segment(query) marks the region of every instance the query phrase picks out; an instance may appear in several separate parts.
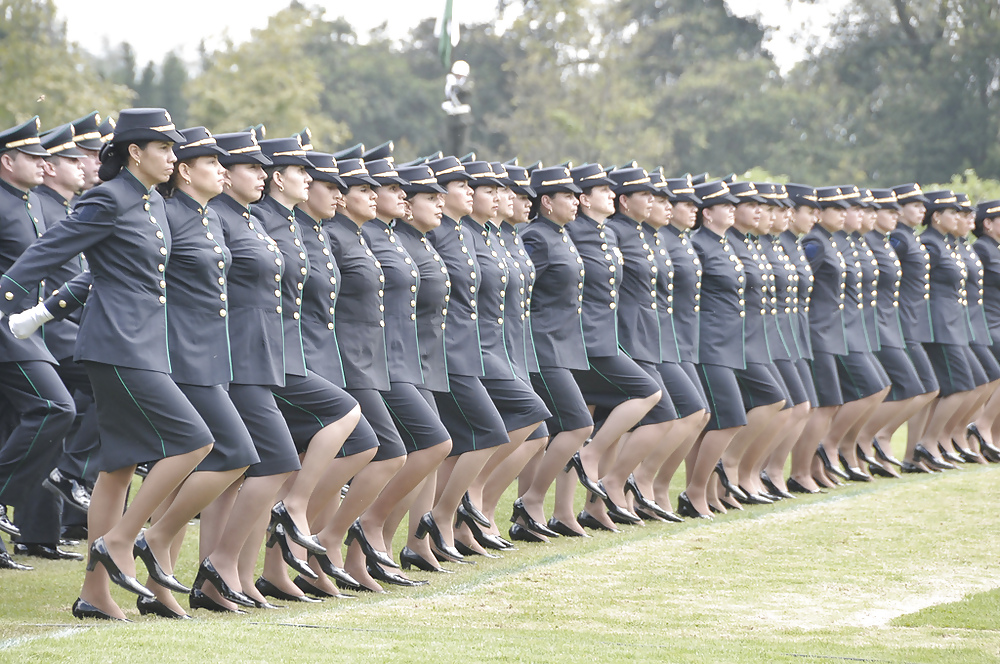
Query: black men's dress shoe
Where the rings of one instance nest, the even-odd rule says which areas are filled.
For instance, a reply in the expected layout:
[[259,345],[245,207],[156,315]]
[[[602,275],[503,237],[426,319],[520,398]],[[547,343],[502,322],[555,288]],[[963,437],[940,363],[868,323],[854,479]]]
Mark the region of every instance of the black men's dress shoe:
[[12,536],[20,536],[20,529],[9,519],[7,512],[7,506],[0,503],[0,531],[4,532]]
[[0,550],[0,569],[8,569],[22,571],[30,571],[35,569],[29,565],[25,565],[14,560],[7,551]]
[[44,488],[62,497],[64,503],[84,513],[89,510],[91,497],[83,483],[74,478],[63,475],[56,467],[42,482]]
[[84,560],[84,556],[79,553],[64,551],[54,545],[34,543],[15,543],[13,552],[17,555],[29,556],[53,560],[73,560],[80,561]]

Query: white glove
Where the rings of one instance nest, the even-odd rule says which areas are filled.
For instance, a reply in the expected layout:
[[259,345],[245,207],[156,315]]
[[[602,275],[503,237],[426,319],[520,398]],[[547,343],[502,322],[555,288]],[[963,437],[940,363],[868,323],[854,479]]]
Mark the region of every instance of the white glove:
[[39,304],[25,311],[19,313],[13,314],[9,317],[8,325],[14,336],[20,339],[25,339],[31,336],[35,332],[45,323],[51,321],[54,317],[46,308],[43,303]]

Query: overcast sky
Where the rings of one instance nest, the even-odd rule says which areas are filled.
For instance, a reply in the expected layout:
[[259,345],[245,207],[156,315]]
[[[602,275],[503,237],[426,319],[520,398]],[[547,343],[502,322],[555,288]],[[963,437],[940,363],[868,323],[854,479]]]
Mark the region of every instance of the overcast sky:
[[[97,4],[80,0],[55,0],[59,15],[66,20],[69,38],[93,53],[102,53],[107,44],[115,45],[123,41],[131,42],[141,65],[150,60],[159,62],[166,53],[173,50],[186,59],[193,59],[199,42],[204,39],[210,48],[221,45],[225,35],[237,43],[249,39],[251,29],[265,27],[269,17],[288,4],[287,0],[174,0],[156,4],[135,0],[103,0]],[[796,33],[803,29],[810,38],[823,40],[831,18],[848,0],[820,0],[814,5],[807,6],[790,0],[727,0],[730,10],[739,15],[760,14],[765,25],[776,28],[768,45],[783,70],[805,56],[806,40],[792,40]],[[443,10],[444,0],[305,0],[305,4],[324,6],[329,17],[344,16],[361,35],[388,19],[388,33],[396,38],[404,38],[410,29],[426,17],[437,17]],[[455,13],[462,23],[478,23],[494,19],[496,0],[454,0]]]

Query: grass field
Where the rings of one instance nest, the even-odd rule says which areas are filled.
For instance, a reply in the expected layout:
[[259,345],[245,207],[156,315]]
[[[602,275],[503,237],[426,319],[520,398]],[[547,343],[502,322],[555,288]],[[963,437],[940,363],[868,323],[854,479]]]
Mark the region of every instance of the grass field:
[[[431,578],[431,585],[414,589],[393,589],[391,593],[228,618],[197,612],[198,620],[181,623],[137,616],[133,597],[116,589],[115,596],[137,622],[130,625],[75,621],[68,612],[82,578],[82,563],[35,562],[35,573],[0,572],[0,661],[7,662],[355,662],[410,661],[448,664],[470,662],[791,662],[983,663],[1000,661],[1000,529],[996,513],[1000,500],[1000,467],[965,466],[960,471],[859,484],[701,522],[626,527],[622,534],[600,534],[586,540],[561,538],[548,545],[523,545],[502,558],[459,567],[455,575],[412,574],[416,578]],[[178,577],[193,579],[196,538],[189,535]]]

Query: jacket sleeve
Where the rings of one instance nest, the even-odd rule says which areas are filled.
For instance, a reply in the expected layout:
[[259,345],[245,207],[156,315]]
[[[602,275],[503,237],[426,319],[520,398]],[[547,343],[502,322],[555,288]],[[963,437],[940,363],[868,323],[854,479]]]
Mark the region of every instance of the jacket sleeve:
[[62,320],[85,305],[93,281],[91,272],[88,270],[81,273],[55,290],[44,302],[44,306],[53,316],[55,320]]

